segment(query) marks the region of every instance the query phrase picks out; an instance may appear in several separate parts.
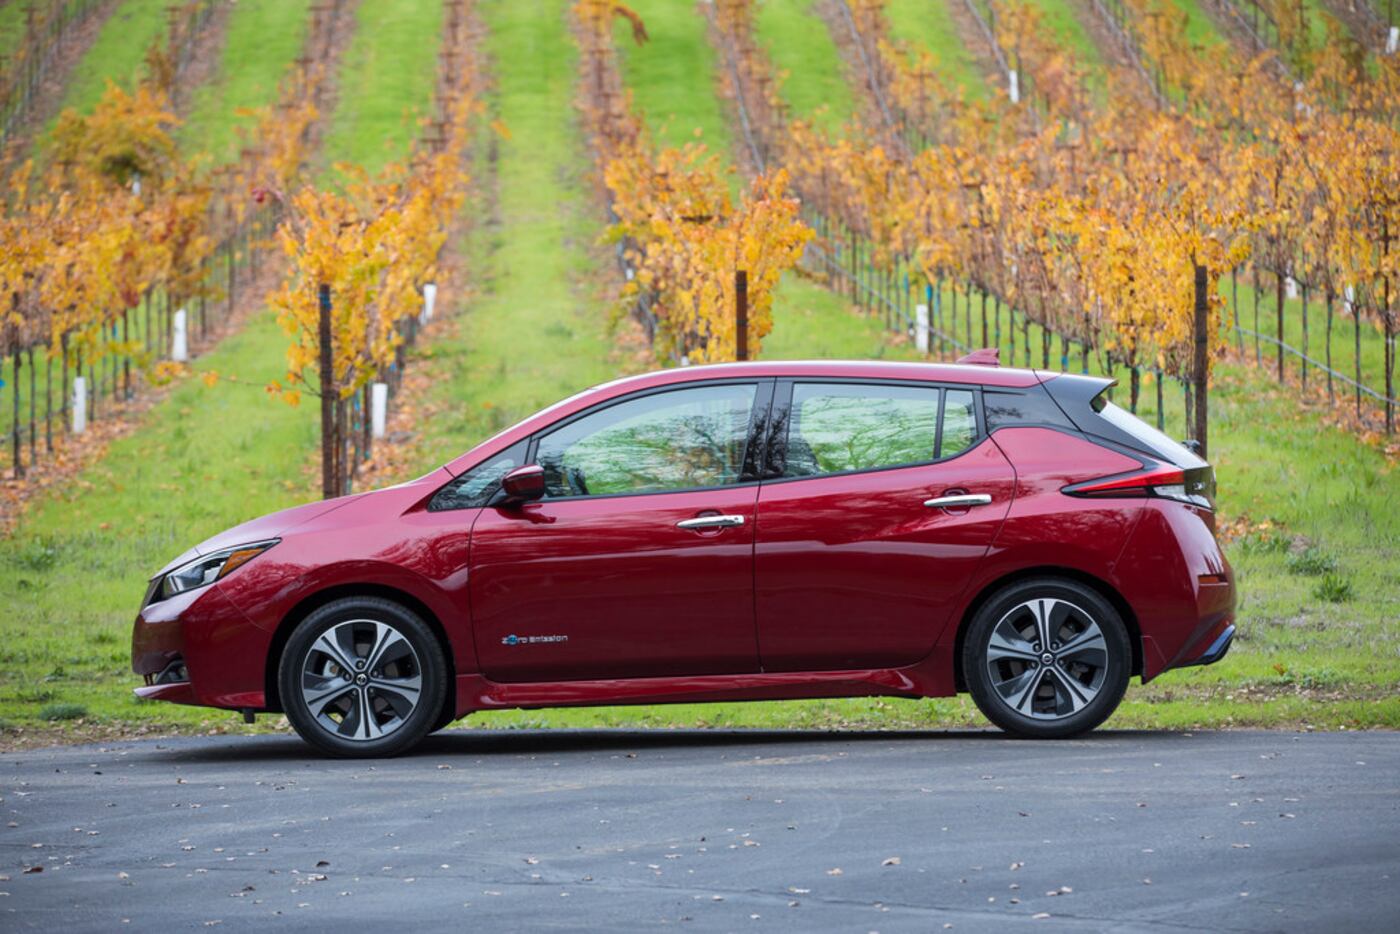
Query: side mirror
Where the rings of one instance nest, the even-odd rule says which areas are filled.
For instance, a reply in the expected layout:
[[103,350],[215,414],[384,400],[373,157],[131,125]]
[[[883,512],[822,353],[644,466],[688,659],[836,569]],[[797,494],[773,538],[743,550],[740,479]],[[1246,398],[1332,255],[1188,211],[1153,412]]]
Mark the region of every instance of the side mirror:
[[539,465],[527,465],[515,469],[506,475],[502,480],[501,490],[505,498],[499,505],[509,506],[539,499],[545,495],[545,480],[543,468]]

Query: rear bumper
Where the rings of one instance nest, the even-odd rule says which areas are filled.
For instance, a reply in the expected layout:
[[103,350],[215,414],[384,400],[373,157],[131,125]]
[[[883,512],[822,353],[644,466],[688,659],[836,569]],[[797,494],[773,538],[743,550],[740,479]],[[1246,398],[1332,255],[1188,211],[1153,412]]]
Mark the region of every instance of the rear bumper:
[[1222,659],[1229,652],[1237,628],[1231,623],[1210,645],[1203,654],[1193,661],[1183,663],[1180,667],[1186,667],[1210,665]]

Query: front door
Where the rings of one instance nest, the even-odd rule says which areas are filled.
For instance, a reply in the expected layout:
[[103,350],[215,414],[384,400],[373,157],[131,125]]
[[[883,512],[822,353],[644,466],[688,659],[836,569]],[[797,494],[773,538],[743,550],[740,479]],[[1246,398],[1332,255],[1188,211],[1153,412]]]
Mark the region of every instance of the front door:
[[761,663],[765,671],[828,670],[894,667],[915,663],[928,654],[1009,509],[1014,483],[1014,470],[995,444],[980,431],[975,390],[908,383],[795,383],[780,385],[773,418],[778,434],[774,460],[760,493],[755,558],[755,596]]
[[746,462],[757,407],[765,411],[772,384],[750,381],[709,383],[630,396],[555,425],[536,438],[532,460],[545,468],[547,494],[542,500],[517,507],[483,509],[472,530],[469,589],[476,646],[484,674],[496,681],[549,681],[753,672],[757,669],[752,568],[757,483],[752,464]]

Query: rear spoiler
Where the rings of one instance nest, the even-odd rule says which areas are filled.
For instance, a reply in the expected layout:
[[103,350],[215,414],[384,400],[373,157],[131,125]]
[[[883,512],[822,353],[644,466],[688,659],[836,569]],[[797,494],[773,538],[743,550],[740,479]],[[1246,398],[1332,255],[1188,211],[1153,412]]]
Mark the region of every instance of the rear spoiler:
[[971,352],[957,359],[955,363],[966,365],[999,366],[999,348],[983,348]]

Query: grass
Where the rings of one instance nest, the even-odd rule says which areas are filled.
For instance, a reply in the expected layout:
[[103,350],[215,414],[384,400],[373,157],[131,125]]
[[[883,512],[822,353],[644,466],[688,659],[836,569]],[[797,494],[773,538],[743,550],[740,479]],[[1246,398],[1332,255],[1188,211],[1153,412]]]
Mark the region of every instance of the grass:
[[[25,35],[27,24],[27,10],[31,5],[37,8],[41,5],[23,0],[0,0],[0,58],[8,59],[19,47]],[[69,8],[72,9],[78,6],[80,0],[69,0]]]
[[621,53],[623,79],[632,93],[634,105],[645,114],[651,134],[659,145],[678,146],[700,138],[711,150],[725,157],[730,153],[731,135],[724,104],[717,97],[716,69],[721,67],[718,55],[706,37],[706,23],[693,4],[671,0],[642,0],[628,4],[643,17],[651,40],[639,47],[632,40],[629,26],[620,20],[615,29],[615,42]]
[[845,75],[841,59],[826,24],[813,11],[814,0],[765,0],[757,6],[755,29],[778,73],[783,76],[782,93],[796,115],[810,122],[820,130],[835,132],[848,123],[855,111],[855,97]]
[[183,151],[209,154],[217,165],[234,160],[238,154],[241,129],[250,128],[256,118],[239,113],[275,103],[281,82],[302,50],[311,0],[242,0],[230,7],[219,67],[214,78],[196,90],[186,119],[178,134]]
[[886,6],[886,17],[891,38],[897,42],[907,43],[913,49],[923,49],[932,53],[935,68],[942,79],[951,82],[972,99],[983,99],[990,93],[987,80],[976,57],[964,42],[946,3],[936,3],[925,0],[889,0]]
[[1101,91],[1104,85],[1106,64],[1101,51],[1080,17],[1080,11],[1087,16],[1096,15],[1086,6],[1079,6],[1059,0],[1028,0],[1030,6],[1034,7],[1041,16],[1041,21],[1051,34],[1051,39],[1062,48],[1071,52],[1077,66],[1088,71],[1089,86]]
[[328,163],[346,162],[374,173],[387,163],[403,161],[419,131],[418,121],[430,111],[443,16],[442,0],[365,0],[357,9],[355,34],[340,66],[338,102],[326,135],[324,152]]
[[[97,104],[109,80],[129,90],[137,81],[144,68],[144,59],[151,43],[166,34],[168,0],[122,0],[117,8],[103,24],[90,48],[74,67],[63,96],[62,108],[73,108],[81,112],[89,111]],[[35,145],[42,145],[42,137]]]
[[1213,19],[1201,6],[1198,0],[1169,0],[1171,6],[1181,15],[1185,17],[1185,37],[1192,46],[1214,51],[1221,51],[1227,42]]
[[26,30],[26,4],[11,0],[0,6],[0,56],[10,57],[20,45]]

